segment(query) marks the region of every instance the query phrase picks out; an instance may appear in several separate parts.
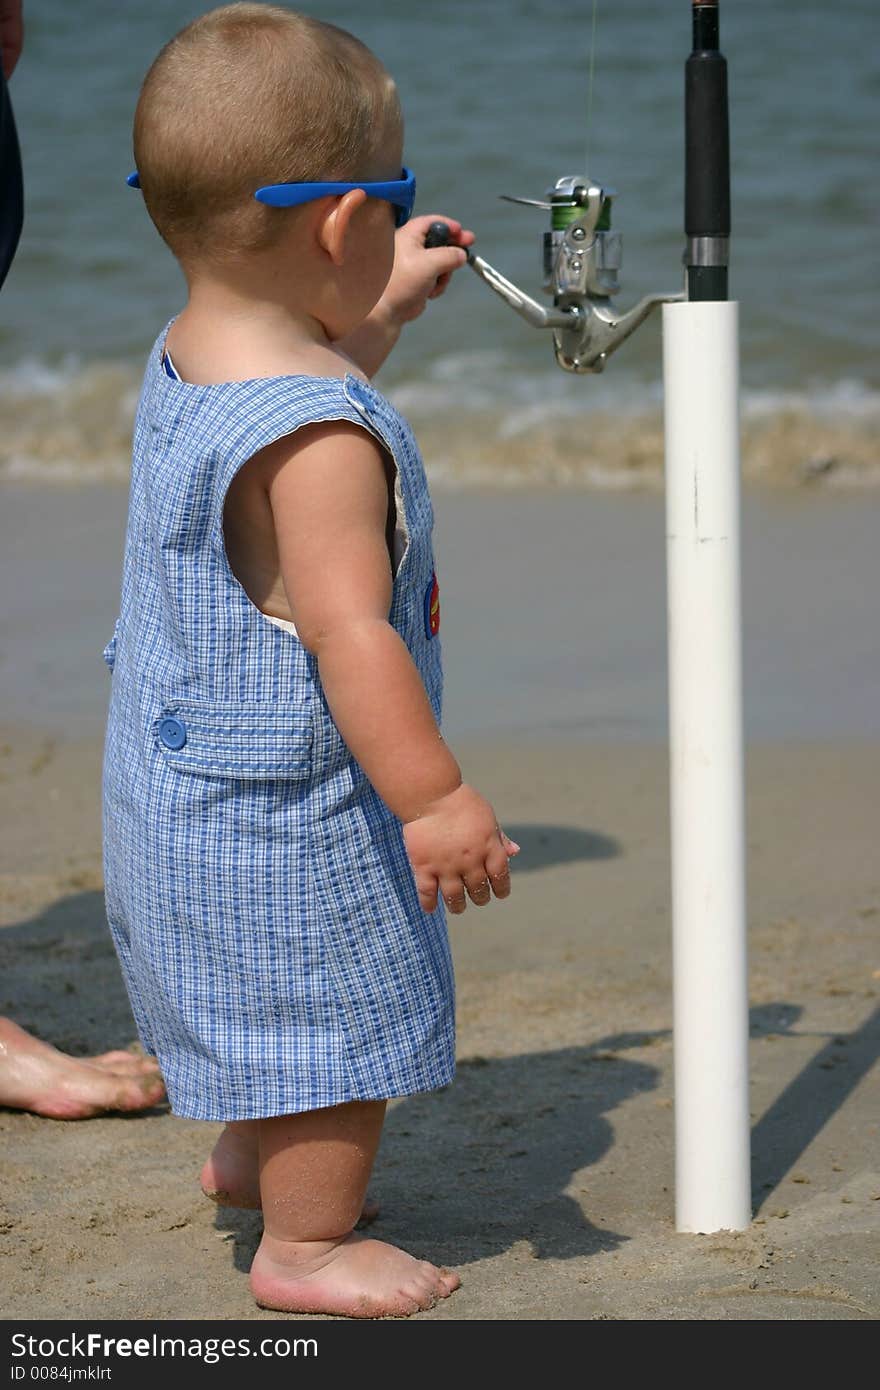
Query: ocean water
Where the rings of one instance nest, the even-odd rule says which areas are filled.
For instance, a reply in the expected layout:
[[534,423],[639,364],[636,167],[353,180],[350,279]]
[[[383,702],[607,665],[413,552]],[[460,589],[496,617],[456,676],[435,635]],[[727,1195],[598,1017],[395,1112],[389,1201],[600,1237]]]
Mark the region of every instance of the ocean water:
[[[745,476],[772,485],[843,489],[880,486],[877,252],[880,200],[875,169],[880,21],[876,0],[829,6],[826,0],[728,0],[722,7],[722,46],[729,63],[733,200],[732,292],[741,304]],[[621,306],[649,291],[680,287],[682,246],[683,65],[691,44],[689,0],[598,0],[591,127],[587,123],[592,4],[564,5],[558,0],[447,0],[430,7],[395,1],[314,0],[309,12],[352,29],[380,55],[399,83],[407,119],[406,160],[419,176],[419,210],[457,215],[477,233],[480,253],[538,298],[544,213],[499,202],[500,192],[537,197],[562,173],[583,172],[618,189],[614,224],[624,235]],[[0,298],[0,477],[66,484],[126,477],[132,414],[144,357],[159,328],[182,305],[183,281],[125,178],[132,166],[130,129],[141,78],[163,42],[207,6],[166,0],[139,7],[106,0],[29,0],[25,51],[11,84],[26,170],[26,223],[19,254]],[[656,314],[611,360],[603,376],[572,377],[555,367],[549,336],[529,328],[467,270],[405,335],[378,382],[415,422],[437,487],[653,488],[661,479],[660,321]]]

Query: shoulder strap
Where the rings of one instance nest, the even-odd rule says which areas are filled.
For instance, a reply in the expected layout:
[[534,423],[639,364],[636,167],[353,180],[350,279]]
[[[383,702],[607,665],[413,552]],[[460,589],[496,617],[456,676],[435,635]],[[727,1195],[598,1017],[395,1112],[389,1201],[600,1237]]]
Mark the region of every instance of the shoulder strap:
[[372,417],[365,393],[365,384],[351,374],[344,378],[282,377],[235,384],[221,390],[229,395],[223,406],[227,419],[222,440],[215,439],[214,447],[220,455],[216,483],[217,520],[221,521],[226,495],[234,477],[249,459],[272,443],[308,425],[322,422],[343,421],[365,428],[394,456],[393,442],[386,437],[387,433]]

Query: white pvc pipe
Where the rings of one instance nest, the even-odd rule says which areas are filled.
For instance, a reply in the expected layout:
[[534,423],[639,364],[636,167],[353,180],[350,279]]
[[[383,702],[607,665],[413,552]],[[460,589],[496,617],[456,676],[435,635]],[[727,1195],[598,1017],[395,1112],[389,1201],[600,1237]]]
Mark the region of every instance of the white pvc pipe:
[[739,514],[738,305],[727,302],[685,302],[663,306],[668,585],[676,1176],[676,1228],[690,1233],[745,1229],[751,1220],[748,1072],[748,1010],[745,902]]

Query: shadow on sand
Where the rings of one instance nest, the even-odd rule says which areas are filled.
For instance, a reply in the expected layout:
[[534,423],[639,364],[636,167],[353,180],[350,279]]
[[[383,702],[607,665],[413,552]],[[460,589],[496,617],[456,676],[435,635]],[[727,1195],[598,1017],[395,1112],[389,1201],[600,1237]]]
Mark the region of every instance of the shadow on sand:
[[619,840],[597,831],[549,823],[521,823],[509,824],[505,822],[503,828],[508,836],[521,846],[521,853],[516,857],[515,868],[517,875],[571,862],[604,860],[620,856],[623,851]]
[[[831,1035],[797,1031],[797,1035],[826,1040],[820,1048],[780,1094],[754,1126],[752,1132],[752,1187],[756,1214],[780,1182],[880,1057],[880,1006],[875,1006],[858,1028],[850,1032]],[[800,1005],[779,1003],[752,1010],[752,1031],[783,1038],[792,1032],[803,1011]]]
[[106,921],[103,893],[91,889],[58,900],[34,917],[0,931],[0,1010],[37,1036],[74,1055],[86,1055],[128,1046],[136,1039],[136,1031]]
[[[598,1162],[614,1144],[614,1131],[605,1114],[632,1096],[657,1086],[658,1068],[625,1058],[626,1049],[644,1046],[650,1033],[610,1035],[590,1045],[496,1059],[473,1058],[459,1062],[455,1084],[440,1093],[405,1098],[390,1107],[371,1189],[382,1209],[374,1234],[432,1259],[460,1265],[501,1254],[520,1242],[530,1242],[525,1253],[538,1258],[570,1259],[617,1248],[627,1237],[592,1223],[567,1189],[576,1173]],[[217,1230],[234,1233],[236,1268],[248,1270],[262,1229],[259,1213],[218,1209]]]
[[[589,1045],[495,1059],[473,1058],[460,1062],[455,1085],[437,1094],[404,1098],[390,1108],[374,1186],[384,1211],[378,1234],[460,1263],[492,1257],[525,1240],[538,1258],[573,1258],[615,1248],[627,1237],[591,1223],[567,1189],[614,1146],[614,1132],[608,1116],[619,1104],[658,1085],[659,1068],[624,1054],[667,1032],[608,1035]],[[0,931],[0,1009],[43,1038],[77,1055],[130,1044],[136,1033],[104,919],[103,894],[87,890],[59,900],[39,914]],[[751,1009],[752,1035],[815,1037],[822,1045],[755,1123],[752,1134],[753,1182],[757,1210],[880,1057],[880,1007],[851,1032],[828,1035],[794,1031],[804,1009],[798,1004],[780,1002]],[[260,1214],[219,1209],[217,1227],[236,1236],[236,1263],[247,1268],[259,1237]],[[564,827],[519,827],[514,828],[525,850],[528,833],[552,835],[545,848],[558,863],[575,841],[553,839]]]

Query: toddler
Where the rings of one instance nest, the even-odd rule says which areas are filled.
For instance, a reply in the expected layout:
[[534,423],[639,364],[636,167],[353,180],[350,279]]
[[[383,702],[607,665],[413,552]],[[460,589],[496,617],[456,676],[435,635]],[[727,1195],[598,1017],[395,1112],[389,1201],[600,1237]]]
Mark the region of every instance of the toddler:
[[454,1072],[454,990],[443,903],[454,913],[509,895],[508,860],[519,848],[502,833],[491,805],[467,784],[439,732],[441,685],[438,588],[431,547],[432,510],[419,451],[407,423],[369,382],[407,322],[443,291],[474,237],[449,218],[452,246],[425,249],[429,216],[412,219],[415,179],[403,166],[402,121],[395,86],[376,57],[349,33],[278,6],[236,3],[203,15],[169,42],[146,75],[134,122],[136,176],[150,216],[184,271],[189,298],[151,351],[136,419],[120,615],[105,657],[113,673],[103,776],[106,909],[143,1043],[159,1060],[175,1114],[227,1124],[201,1176],[204,1189],[220,1201],[263,1207],[264,1232],[250,1275],[256,1301],[273,1309],[370,1317],[411,1314],[454,1292],[458,1276],[354,1229],[375,1210],[363,1204],[389,1098],[446,1086]]

